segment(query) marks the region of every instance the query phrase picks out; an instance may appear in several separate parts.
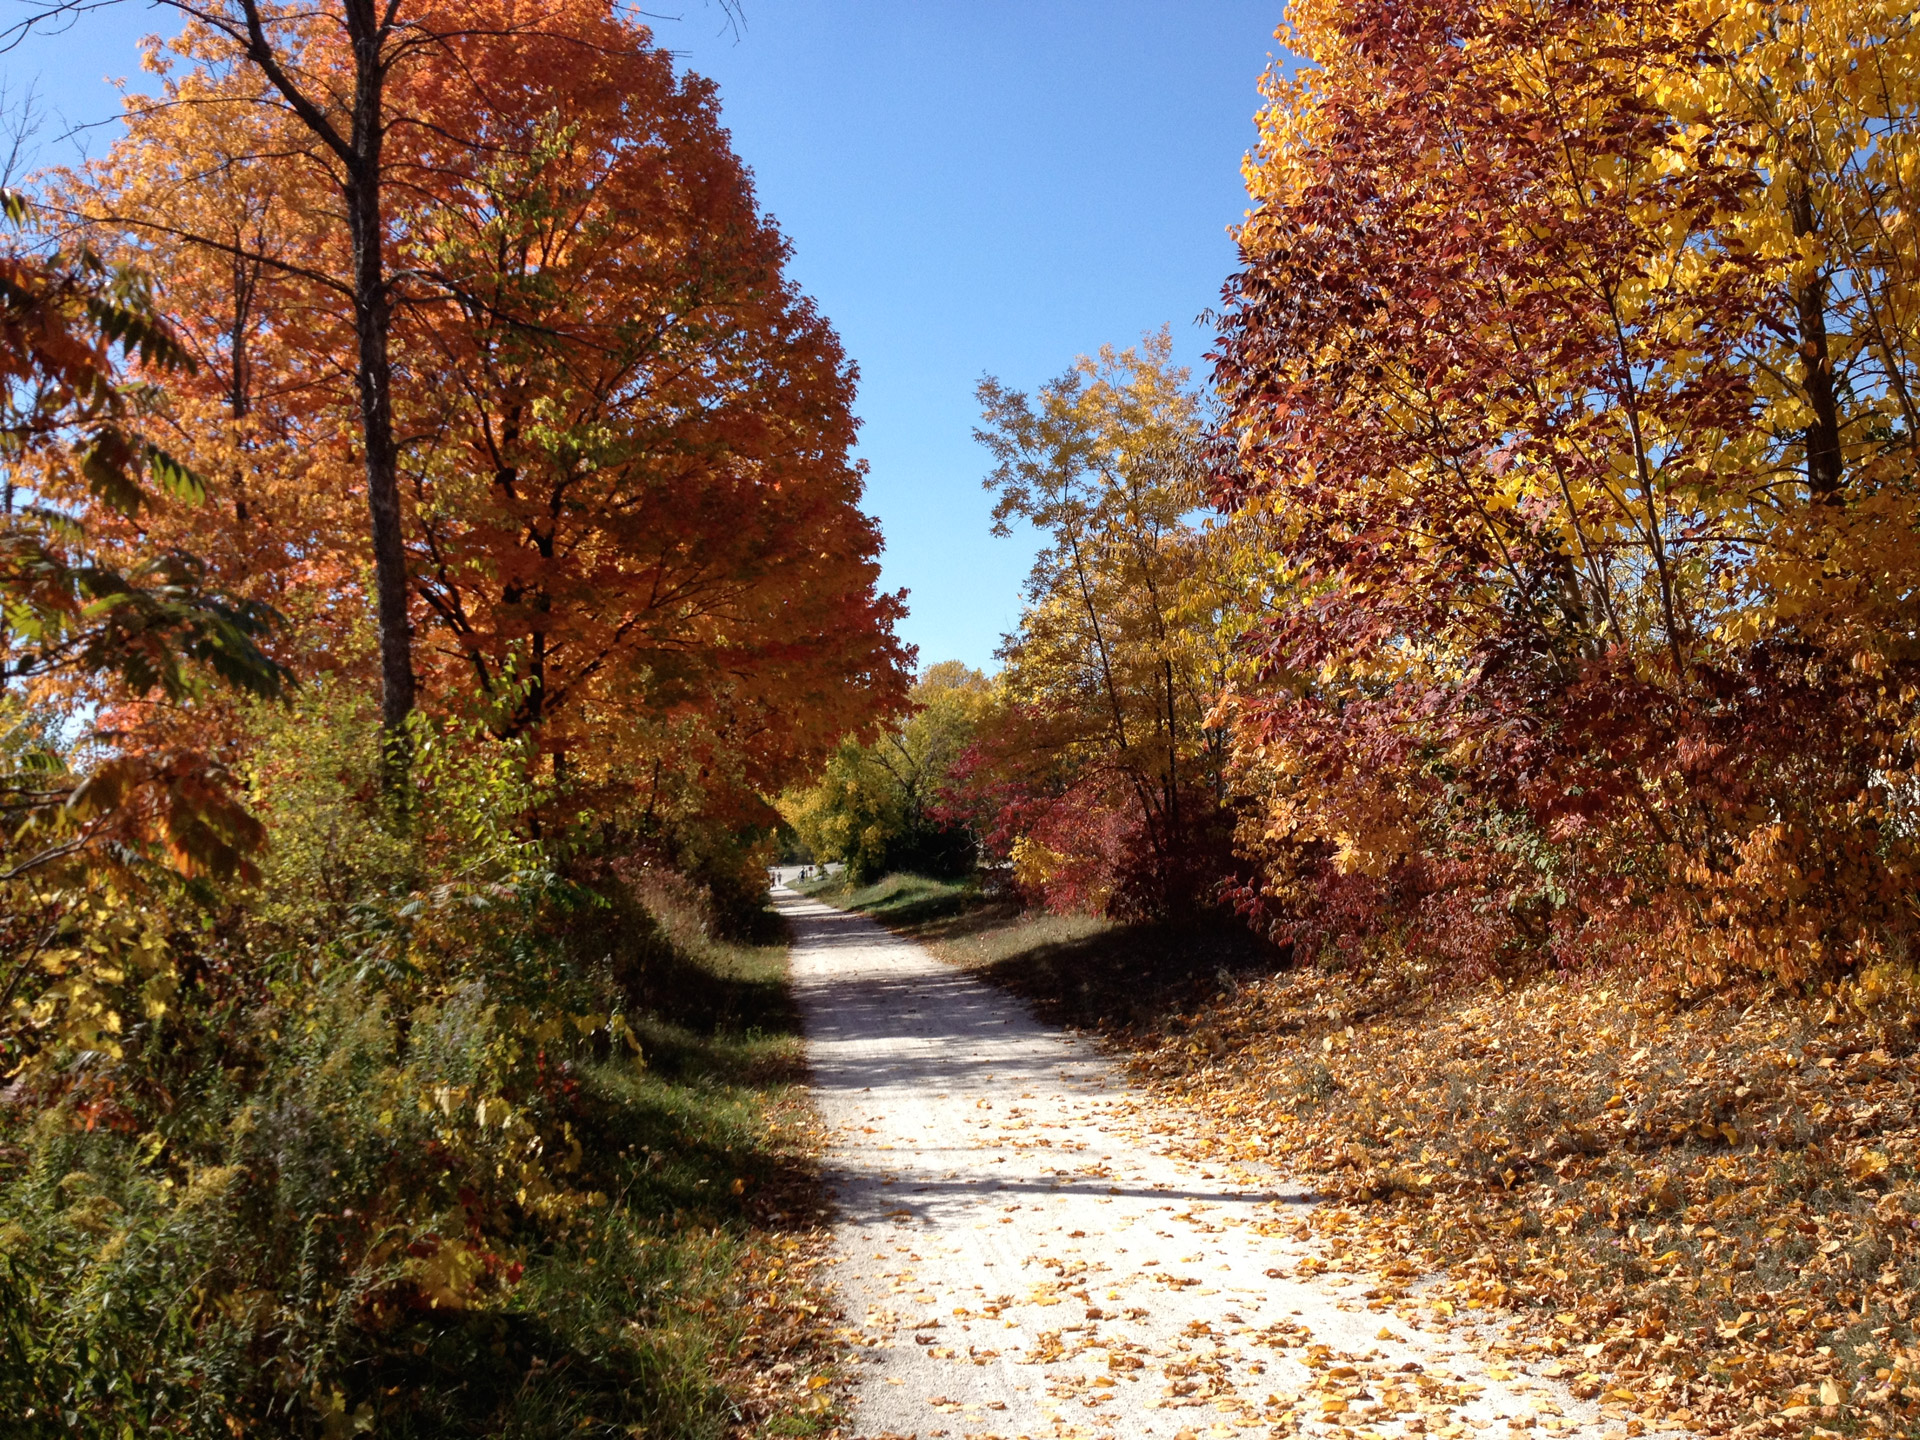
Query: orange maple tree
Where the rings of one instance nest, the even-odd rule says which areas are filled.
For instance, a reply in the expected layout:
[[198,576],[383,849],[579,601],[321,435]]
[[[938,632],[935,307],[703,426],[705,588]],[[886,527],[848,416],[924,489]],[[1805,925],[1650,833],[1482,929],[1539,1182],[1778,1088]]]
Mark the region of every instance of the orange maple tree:
[[[392,391],[410,606],[424,633],[416,664],[437,707],[477,691],[500,735],[528,734],[578,779],[658,795],[663,775],[745,796],[777,789],[905,695],[904,654],[890,632],[900,602],[876,591],[878,531],[858,509],[863,477],[851,458],[853,372],[828,324],[782,274],[786,242],[756,207],[748,174],[728,146],[710,83],[676,71],[645,30],[607,4],[575,0],[524,24],[513,6],[468,6],[386,75],[385,251],[393,257]],[[174,405],[177,438],[208,477],[219,531],[207,548],[236,583],[293,600],[302,651],[329,665],[364,665],[368,548],[354,513],[358,397],[343,356],[354,345],[353,254],[329,157],[218,27],[193,25],[178,42],[164,105],[130,108],[127,137],[101,162],[66,178],[62,204],[160,273],[200,368]],[[351,56],[318,43],[301,57],[308,83],[346,87]]]

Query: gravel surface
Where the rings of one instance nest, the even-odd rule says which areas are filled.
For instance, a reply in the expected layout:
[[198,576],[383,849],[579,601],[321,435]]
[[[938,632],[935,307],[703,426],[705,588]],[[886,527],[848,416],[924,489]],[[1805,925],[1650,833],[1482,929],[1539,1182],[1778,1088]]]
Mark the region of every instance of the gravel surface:
[[1414,1304],[1366,1298],[1366,1284],[1304,1236],[1305,1198],[1228,1166],[1202,1167],[1163,1153],[1181,1118],[1129,1083],[1090,1043],[1038,1023],[1018,1002],[865,919],[777,888],[773,894],[793,933],[792,976],[806,1025],[817,1100],[832,1136],[827,1160],[838,1208],[834,1281],[853,1375],[856,1434],[973,1440],[1068,1436],[1225,1440],[1243,1432],[1464,1436],[1480,1432],[1591,1437],[1628,1432],[1541,1371],[1566,1369],[1566,1361],[1485,1358],[1496,1328],[1419,1319]]

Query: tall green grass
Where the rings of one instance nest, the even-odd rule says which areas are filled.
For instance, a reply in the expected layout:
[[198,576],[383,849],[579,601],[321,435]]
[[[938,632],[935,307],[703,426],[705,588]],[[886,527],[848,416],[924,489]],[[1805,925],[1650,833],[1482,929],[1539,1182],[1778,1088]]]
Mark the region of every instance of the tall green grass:
[[[0,1410],[17,1436],[275,1435],[392,1437],[638,1435],[717,1440],[741,1421],[727,1372],[753,1342],[744,1288],[756,1261],[807,1220],[809,1178],[802,1136],[779,1122],[802,1075],[779,948],[688,941],[693,924],[641,935],[649,984],[683,999],[633,1013],[639,1047],[581,1044],[549,1067],[538,1094],[512,1099],[487,1073],[512,1026],[480,993],[399,1016],[364,984],[342,980],[292,1012],[269,1003],[239,1019],[261,1067],[254,1075],[200,1072],[153,1130],[96,1123],[66,1107],[0,1112]],[[541,1196],[503,1187],[535,1174],[511,1131],[523,1114],[536,1109],[555,1183]],[[503,1128],[475,1119],[472,1097],[485,1092],[518,1114]],[[782,1415],[783,1433],[806,1433],[824,1413],[802,1405]]]

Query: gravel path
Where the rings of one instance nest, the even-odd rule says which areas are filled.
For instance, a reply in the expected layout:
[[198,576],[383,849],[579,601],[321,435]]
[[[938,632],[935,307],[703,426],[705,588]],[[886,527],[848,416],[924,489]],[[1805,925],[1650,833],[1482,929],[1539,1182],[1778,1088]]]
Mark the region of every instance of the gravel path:
[[1321,1272],[1332,1258],[1304,1238],[1301,1197],[1166,1155],[1154,1139],[1180,1120],[1131,1086],[1091,1045],[1036,1022],[1018,1002],[866,920],[776,888],[793,936],[792,975],[805,1020],[818,1101],[832,1136],[828,1162],[839,1210],[834,1280],[856,1381],[855,1433],[974,1440],[1068,1436],[1227,1440],[1245,1431],[1463,1436],[1486,1429],[1586,1437],[1626,1433],[1547,1375],[1568,1365],[1541,1355],[1490,1362],[1483,1353],[1495,1330],[1414,1328],[1411,1304],[1365,1299],[1365,1278]]

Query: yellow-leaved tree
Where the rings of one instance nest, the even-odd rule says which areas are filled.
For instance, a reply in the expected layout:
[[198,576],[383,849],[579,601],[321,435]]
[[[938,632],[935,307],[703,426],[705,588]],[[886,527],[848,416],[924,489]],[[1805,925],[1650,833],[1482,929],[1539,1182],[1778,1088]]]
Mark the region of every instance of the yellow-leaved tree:
[[1242,833],[1295,937],[1419,945],[1471,966],[1622,952],[1748,966],[1794,982],[1903,948],[1916,918],[1900,899],[1913,877],[1914,517],[1914,44],[1910,16],[1884,4],[1385,3],[1294,5],[1286,41],[1304,64],[1272,75],[1219,359],[1232,445],[1225,496],[1263,530],[1294,597],[1249,638],[1264,670],[1237,703],[1238,751],[1258,804]]
[[1224,732],[1211,719],[1231,663],[1230,585],[1221,578],[1222,537],[1198,518],[1205,501],[1206,408],[1163,331],[1128,349],[1103,348],[1030,396],[989,378],[979,389],[986,425],[975,433],[996,462],[985,485],[996,494],[996,531],[1031,525],[1041,539],[1018,629],[1003,645],[1002,703],[969,771],[991,846],[1014,860],[1023,888],[1055,905],[1158,914],[1190,907],[1211,897],[1223,858]]
[[817,860],[843,862],[857,880],[870,880],[892,869],[943,877],[963,874],[974,865],[977,846],[953,791],[954,776],[994,700],[994,686],[985,675],[955,660],[930,665],[910,691],[910,713],[866,742],[853,736],[842,744],[815,785],[789,793],[781,803],[782,814]]

